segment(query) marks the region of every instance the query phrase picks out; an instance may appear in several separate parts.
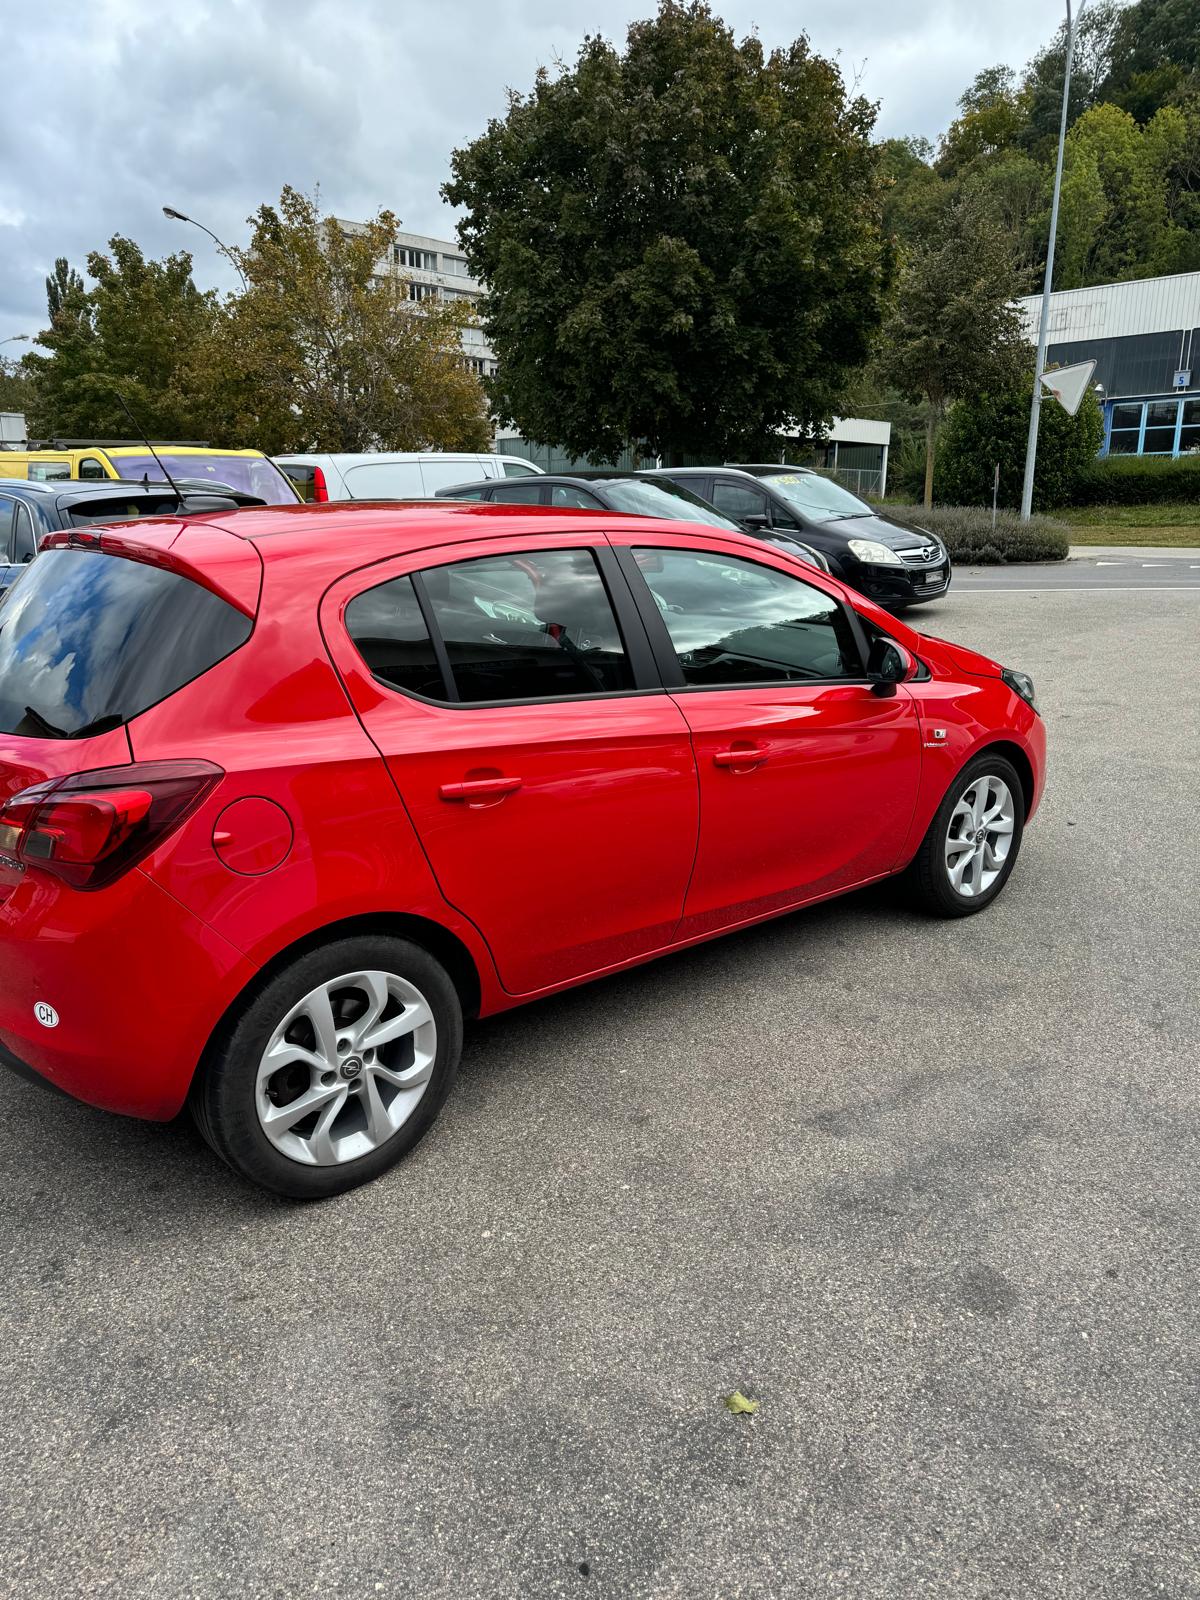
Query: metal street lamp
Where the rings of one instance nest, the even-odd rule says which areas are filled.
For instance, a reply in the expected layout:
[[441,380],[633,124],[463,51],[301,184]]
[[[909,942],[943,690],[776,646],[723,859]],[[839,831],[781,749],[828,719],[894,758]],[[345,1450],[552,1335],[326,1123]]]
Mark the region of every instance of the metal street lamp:
[[235,268],[241,281],[243,290],[248,290],[248,283],[241,265],[231,250],[208,228],[203,224],[172,207],[164,205],[161,210],[166,218],[191,224],[207,234]]
[[1070,0],[1066,0],[1067,31],[1063,95],[1046,264],[1041,310],[1020,514],[1021,521],[1028,521],[1031,515],[1040,410],[1042,381],[1045,365],[1056,234],[1067,127],[1072,64],[1077,28],[1087,0],[1080,0],[1079,10],[1073,19]]
[[5,344],[9,342],[30,342],[32,336],[25,334],[9,336],[2,340],[0,340],[0,344]]

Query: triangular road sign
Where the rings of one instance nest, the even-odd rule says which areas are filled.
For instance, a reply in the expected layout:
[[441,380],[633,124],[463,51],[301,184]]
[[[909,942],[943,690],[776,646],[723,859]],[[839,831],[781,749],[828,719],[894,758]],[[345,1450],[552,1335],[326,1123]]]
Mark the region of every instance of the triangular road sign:
[[1090,384],[1096,368],[1095,359],[1086,362],[1054,369],[1043,374],[1042,382],[1070,415],[1074,416]]

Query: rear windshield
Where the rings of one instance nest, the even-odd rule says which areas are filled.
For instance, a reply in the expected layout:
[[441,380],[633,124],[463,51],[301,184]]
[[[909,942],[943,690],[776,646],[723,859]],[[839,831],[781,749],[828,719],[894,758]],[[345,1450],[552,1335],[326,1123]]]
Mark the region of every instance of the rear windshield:
[[0,732],[36,738],[80,738],[120,726],[182,687],[246,642],[252,630],[252,621],[219,597],[184,577],[140,562],[87,550],[55,549],[42,553],[27,567],[0,604]]
[[[175,453],[169,450],[158,450],[158,457],[174,481],[182,488],[198,485],[219,490],[221,486],[253,496],[268,504],[296,504],[297,495],[292,485],[273,463],[265,457]],[[110,459],[123,480],[164,482],[164,475],[153,455],[147,454],[114,454]]]

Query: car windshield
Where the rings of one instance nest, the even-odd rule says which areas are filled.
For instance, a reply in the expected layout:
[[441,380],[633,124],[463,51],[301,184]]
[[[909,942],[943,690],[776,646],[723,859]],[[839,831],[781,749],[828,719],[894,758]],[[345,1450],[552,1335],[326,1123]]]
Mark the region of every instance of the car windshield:
[[692,493],[667,482],[623,480],[604,483],[602,487],[612,509],[629,513],[702,523],[740,532],[734,524]]
[[831,479],[814,472],[795,472],[767,476],[763,480],[777,493],[800,510],[808,520],[820,522],[842,518],[872,515],[871,507]]
[[[189,486],[204,485],[217,489],[222,486],[253,496],[269,505],[295,504],[298,497],[291,483],[270,460],[264,457],[235,455],[178,453],[160,449],[158,457],[172,478],[181,483],[186,479]],[[152,482],[164,482],[164,474],[152,454],[112,455],[112,463],[123,479],[134,481],[146,478]]]

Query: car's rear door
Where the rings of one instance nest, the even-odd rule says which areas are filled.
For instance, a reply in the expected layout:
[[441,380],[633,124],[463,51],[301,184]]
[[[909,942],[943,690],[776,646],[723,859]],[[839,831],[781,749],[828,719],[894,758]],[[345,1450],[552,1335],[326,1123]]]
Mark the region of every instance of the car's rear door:
[[808,582],[783,555],[748,558],[744,550],[699,535],[612,535],[644,617],[664,675],[693,733],[701,798],[701,836],[679,937],[710,932],[884,875],[897,865],[915,805],[921,756],[919,727],[912,698],[903,687],[884,698],[874,693],[864,673],[862,636],[849,609],[832,586]]
[[694,757],[686,718],[658,680],[643,628],[609,546],[593,532],[495,538],[408,556],[345,578],[325,597],[322,628],[364,726],[384,757],[447,900],[474,922],[490,945],[503,985],[512,993],[532,993],[649,953],[671,943],[681,916],[699,828]]

